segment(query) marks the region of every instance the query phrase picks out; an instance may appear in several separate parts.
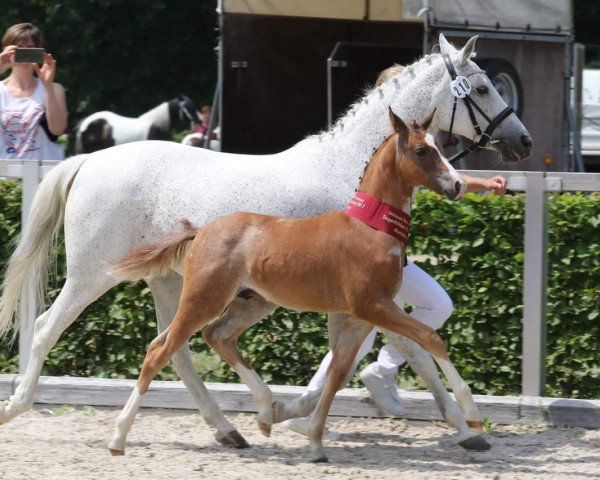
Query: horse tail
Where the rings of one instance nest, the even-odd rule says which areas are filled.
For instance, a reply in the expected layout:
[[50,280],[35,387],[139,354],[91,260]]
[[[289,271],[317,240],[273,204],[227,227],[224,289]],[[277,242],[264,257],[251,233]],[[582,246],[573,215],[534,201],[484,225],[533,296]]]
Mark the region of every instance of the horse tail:
[[[80,168],[87,158],[87,154],[72,157],[57,165],[46,175],[38,186],[33,199],[27,222],[22,228],[20,237],[6,267],[0,300],[0,338],[5,338],[10,330],[13,330],[12,342],[15,339],[21,319],[27,316],[31,292],[36,295],[38,308],[44,305],[48,265],[50,258],[52,242],[63,223],[66,202],[71,185]],[[30,292],[32,286],[35,290]]]
[[183,221],[184,229],[182,232],[171,235],[164,238],[155,243],[143,245],[130,252],[113,264],[112,273],[120,279],[134,282],[143,278],[150,279],[164,276],[170,273],[181,261],[189,246],[189,242],[193,240],[197,233],[197,229],[187,220]]

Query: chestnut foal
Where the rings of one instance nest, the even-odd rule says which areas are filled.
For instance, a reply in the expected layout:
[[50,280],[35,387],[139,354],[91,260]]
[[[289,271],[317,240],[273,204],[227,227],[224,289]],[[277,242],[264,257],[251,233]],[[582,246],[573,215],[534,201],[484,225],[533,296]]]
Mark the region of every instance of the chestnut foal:
[[[126,436],[152,379],[167,363],[173,354],[196,332],[213,323],[203,331],[206,340],[235,370],[252,391],[258,408],[258,423],[262,432],[269,436],[272,422],[285,420],[280,402],[273,402],[269,388],[243,358],[236,347],[238,333],[226,335],[217,320],[240,292],[250,290],[273,303],[300,311],[336,312],[348,315],[341,334],[335,345],[327,383],[311,420],[309,438],[313,461],[327,461],[322,445],[324,424],[336,391],[343,385],[359,346],[374,325],[403,335],[415,341],[431,354],[443,371],[455,393],[476,411],[469,389],[449,360],[443,341],[435,331],[404,312],[392,301],[401,284],[413,191],[418,186],[424,186],[453,200],[458,200],[465,190],[465,184],[437,148],[431,135],[426,132],[434,113],[420,126],[413,124],[410,128],[390,110],[390,118],[394,132],[374,153],[365,171],[357,193],[344,212],[336,211],[312,218],[292,219],[248,213],[237,213],[223,217],[199,229],[194,229],[187,221],[185,231],[155,244],[140,247],[121,259],[115,266],[115,274],[124,279],[135,280],[159,277],[174,268],[184,274],[183,290],[176,315],[171,325],[150,344],[136,387],[117,420],[115,434],[109,446],[113,454],[124,454]],[[478,450],[490,447],[476,432],[460,432],[465,443],[477,439]]]

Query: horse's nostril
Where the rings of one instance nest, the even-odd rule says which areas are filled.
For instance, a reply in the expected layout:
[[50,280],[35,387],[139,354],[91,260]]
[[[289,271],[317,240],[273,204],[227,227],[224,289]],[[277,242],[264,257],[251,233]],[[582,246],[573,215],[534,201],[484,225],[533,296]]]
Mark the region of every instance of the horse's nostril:
[[533,144],[531,137],[528,135],[522,135],[520,138],[522,145],[528,148],[531,148]]
[[460,181],[456,181],[455,186],[455,188],[456,192],[460,192],[462,185]]

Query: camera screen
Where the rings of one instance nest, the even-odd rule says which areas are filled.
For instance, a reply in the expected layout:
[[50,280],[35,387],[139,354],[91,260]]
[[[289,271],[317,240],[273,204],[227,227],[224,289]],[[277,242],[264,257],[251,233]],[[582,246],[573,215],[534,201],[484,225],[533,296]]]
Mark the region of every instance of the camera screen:
[[35,63],[42,64],[44,60],[44,56],[45,52],[43,48],[17,48],[14,55],[15,63]]

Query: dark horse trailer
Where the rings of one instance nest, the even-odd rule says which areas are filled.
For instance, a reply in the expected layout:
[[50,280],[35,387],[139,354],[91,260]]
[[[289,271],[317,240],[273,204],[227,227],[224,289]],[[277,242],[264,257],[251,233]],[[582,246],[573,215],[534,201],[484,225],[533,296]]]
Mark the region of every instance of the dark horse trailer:
[[[505,167],[532,170],[577,170],[571,155],[569,128],[572,37],[571,2],[563,0],[440,0],[436,1],[402,0],[220,0],[219,5],[221,36],[219,63],[219,95],[215,96],[222,138],[222,151],[246,153],[273,153],[288,148],[309,134],[324,130],[373,84],[379,72],[395,63],[408,64],[435,47],[439,33],[443,32],[450,41],[460,47],[471,35],[478,35],[476,61],[484,68],[507,103],[515,108],[532,135],[535,144],[531,159],[520,164]],[[461,163],[462,168],[502,168],[494,151],[472,154]]]

